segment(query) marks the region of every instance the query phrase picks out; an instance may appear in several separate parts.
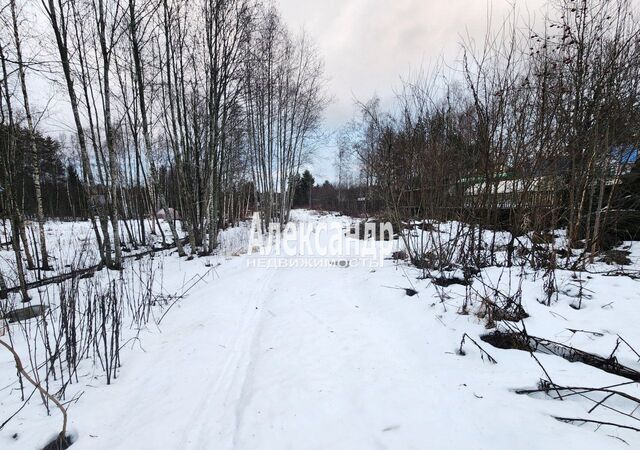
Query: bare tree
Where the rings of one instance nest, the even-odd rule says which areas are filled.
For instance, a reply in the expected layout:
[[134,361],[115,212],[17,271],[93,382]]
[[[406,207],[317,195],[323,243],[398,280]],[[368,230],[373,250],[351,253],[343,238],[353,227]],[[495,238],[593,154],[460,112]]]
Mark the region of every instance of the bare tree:
[[15,0],[10,0],[11,12],[19,78],[22,92],[24,108],[31,140],[31,160],[33,175],[33,181],[35,188],[35,197],[37,208],[36,208],[39,232],[39,240],[41,255],[41,268],[44,270],[50,270],[44,225],[45,221],[42,203],[42,197],[40,179],[40,160],[35,141],[35,126],[29,101],[22,51]]

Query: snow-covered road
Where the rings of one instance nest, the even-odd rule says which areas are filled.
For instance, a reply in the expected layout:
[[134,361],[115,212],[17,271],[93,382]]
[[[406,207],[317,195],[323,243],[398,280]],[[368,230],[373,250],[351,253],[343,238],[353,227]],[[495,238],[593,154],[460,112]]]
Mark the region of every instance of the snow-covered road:
[[[468,449],[629,448],[622,442],[607,435],[618,435],[616,429],[601,433],[556,421],[552,416],[585,416],[584,405],[578,402],[546,400],[512,393],[514,388],[533,387],[544,374],[527,353],[487,348],[500,363],[488,365],[473,346],[466,346],[467,356],[456,354],[463,332],[477,337],[485,328],[475,316],[456,314],[461,292],[450,290],[451,301],[443,303],[427,280],[416,280],[417,270],[385,260],[385,267],[260,268],[249,265],[247,255],[226,259],[169,312],[159,327],[142,333],[141,340],[127,350],[118,380],[108,387],[100,381],[86,388],[80,401],[69,406],[70,428],[78,437],[73,449],[249,449]],[[563,383],[583,381],[586,373],[591,384],[608,384],[621,379],[580,364],[571,364],[559,358],[540,355],[547,369]],[[208,271],[200,259],[188,262],[170,258],[165,264],[166,283]],[[415,287],[420,293],[410,298],[399,287]]]
[[466,369],[454,353],[456,336],[442,348],[433,345],[429,330],[448,331],[432,316],[426,316],[420,301],[404,296],[404,292],[379,287],[380,278],[368,269],[344,268],[308,269],[248,269],[240,259],[219,272],[225,283],[213,283],[193,294],[162,326],[162,335],[144,338],[143,346],[146,352],[127,364],[116,384],[100,391],[93,417],[77,417],[77,430],[84,437],[77,442],[79,448],[131,448],[132,439],[136,448],[229,449],[295,449],[424,448],[431,445],[462,446],[471,442],[466,432],[477,428],[467,420],[469,413],[465,400],[481,406],[472,389],[458,379]]

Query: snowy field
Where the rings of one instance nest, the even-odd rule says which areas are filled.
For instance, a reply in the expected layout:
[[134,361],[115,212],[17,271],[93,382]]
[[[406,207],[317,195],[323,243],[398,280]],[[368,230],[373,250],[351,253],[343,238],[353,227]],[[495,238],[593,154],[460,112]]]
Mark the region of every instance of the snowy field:
[[[77,269],[91,266],[100,263],[100,257],[97,246],[95,234],[91,225],[90,221],[48,221],[45,226],[49,257],[52,270],[46,272],[35,270],[28,270],[24,272],[28,282]],[[0,248],[0,268],[5,276],[7,286],[17,286],[19,281],[15,266],[15,254],[11,245],[6,245]],[[37,256],[39,251],[38,225],[34,222],[26,222],[26,235],[32,255]],[[162,239],[157,225],[150,220],[145,220],[145,226],[148,245],[157,246],[161,245]],[[5,221],[0,226],[0,239],[3,243],[10,242],[11,236],[11,227],[9,221]],[[164,220],[159,220],[165,236],[165,241],[170,245],[173,241],[169,224]],[[124,256],[131,255],[146,249],[139,242],[139,247],[127,246],[123,252]],[[121,242],[129,242],[124,221],[120,221]],[[134,232],[138,240],[138,222],[134,220],[129,220],[126,225]],[[179,235],[183,236],[180,223],[176,222]],[[110,223],[108,228],[112,230]]]
[[[606,276],[618,267],[597,263],[581,274],[577,284],[574,271],[557,270],[558,297],[549,307],[539,303],[544,297],[542,273],[527,267],[487,267],[475,276],[472,286],[438,287],[408,262],[389,259],[392,252],[400,249],[402,240],[372,243],[385,251],[383,266],[350,263],[337,253],[326,256],[331,263],[321,267],[261,267],[254,262],[260,255],[246,255],[249,228],[229,230],[221,238],[222,250],[218,255],[186,261],[169,252],[128,264],[121,276],[103,270],[94,278],[79,283],[123,283],[134,291],[132,305],[148,305],[149,320],[142,326],[129,327],[136,310],[124,308],[118,375],[108,386],[99,361],[87,356],[68,385],[64,397],[74,449],[443,449],[640,448],[640,433],[631,429],[586,423],[564,423],[553,417],[586,418],[640,428],[640,408],[631,398],[640,398],[640,384],[579,362],[571,363],[558,356],[495,348],[479,338],[488,331],[485,318],[478,317],[484,299],[495,294],[490,287],[512,294],[521,290],[522,305],[530,316],[522,321],[530,334],[609,357],[620,336],[631,346],[619,345],[615,354],[620,363],[640,371],[639,357],[631,348],[640,349],[640,281],[627,276]],[[60,430],[61,416],[54,407],[48,416],[39,396],[34,394],[23,408],[12,356],[7,352],[0,353],[0,422],[19,411],[0,431],[0,449],[40,449]],[[37,325],[11,325],[10,334],[27,367],[42,375],[42,331],[30,333]],[[554,392],[523,395],[514,391],[537,388],[541,379],[563,386],[615,387],[630,397],[617,396],[598,406],[603,393],[585,393],[553,399]],[[350,228],[351,219],[297,210],[293,219],[299,223],[340,223],[340,235]],[[61,237],[57,260],[72,259],[74,245],[81,245],[83,232],[63,233],[53,224],[48,229]],[[43,289],[32,296],[56,309],[61,289]],[[637,243],[630,247],[633,270],[640,269],[640,250]],[[465,333],[498,362],[494,365],[468,337],[460,353],[461,341]],[[581,309],[575,309],[577,285],[584,288]],[[153,301],[144,296],[144,286],[153,286]],[[342,245],[358,247],[358,239],[347,239]],[[315,241],[321,245],[332,236],[325,233]],[[56,392],[61,381],[52,381],[49,390]],[[405,288],[417,290],[417,295],[406,296]],[[10,262],[3,251],[4,270]],[[29,348],[37,355],[28,361]],[[80,244],[67,243],[71,236]]]

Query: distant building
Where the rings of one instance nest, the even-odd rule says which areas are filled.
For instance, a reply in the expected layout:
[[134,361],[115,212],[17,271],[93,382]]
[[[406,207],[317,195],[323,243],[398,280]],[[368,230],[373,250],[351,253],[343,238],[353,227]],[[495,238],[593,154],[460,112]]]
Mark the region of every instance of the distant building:
[[465,207],[472,207],[482,205],[487,202],[493,207],[508,209],[518,207],[550,207],[559,201],[561,181],[557,176],[539,176],[526,179],[522,178],[503,179],[492,181],[488,183],[482,181],[474,183],[464,189],[464,201]]

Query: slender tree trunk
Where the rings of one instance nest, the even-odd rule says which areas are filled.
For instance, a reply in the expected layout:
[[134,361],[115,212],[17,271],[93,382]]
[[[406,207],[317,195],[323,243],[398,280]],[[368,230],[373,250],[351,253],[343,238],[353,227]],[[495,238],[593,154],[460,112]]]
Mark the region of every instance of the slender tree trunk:
[[[135,10],[135,0],[129,0],[130,35],[132,46],[132,50],[138,94],[138,99],[140,106],[141,122],[146,154],[151,173],[151,180],[148,180],[148,187],[152,193],[152,197],[156,191],[159,195],[160,205],[165,211],[171,231],[179,256],[185,256],[185,252],[177,231],[175,224],[176,217],[169,218],[169,209],[164,196],[162,192],[156,189],[156,183],[158,179],[158,173],[152,151],[152,142],[148,123],[143,71],[141,62]],[[177,213],[177,209],[173,210]]]
[[36,211],[36,215],[38,223],[41,258],[41,270],[50,270],[49,261],[46,243],[46,237],[44,225],[45,221],[43,209],[40,176],[40,160],[36,144],[35,133],[35,129],[30,107],[27,89],[25,71],[22,56],[21,44],[20,40],[15,0],[10,0],[13,29],[18,67],[18,71],[24,104],[25,113],[30,137],[31,158],[33,174],[32,175],[35,191]]
[[[104,215],[100,213],[96,207],[95,200],[97,193],[86,144],[86,139],[80,116],[79,103],[75,90],[71,70],[67,40],[66,28],[61,29],[59,23],[55,0],[48,0],[47,14],[54,33],[67,88],[67,91],[76,129],[81,162],[83,170],[83,176],[89,187],[88,199],[90,218],[100,252],[102,262],[108,265],[111,265],[111,259],[108,228],[104,222]],[[103,235],[101,238],[95,218],[97,212],[102,226]],[[63,23],[66,23],[68,18],[64,17],[64,12],[61,8],[59,12]]]
[[118,194],[119,173],[118,166],[118,159],[115,147],[114,136],[111,113],[111,97],[110,74],[111,53],[113,50],[113,45],[107,46],[106,27],[106,12],[103,0],[98,0],[97,22],[98,28],[98,34],[102,59],[103,87],[103,98],[104,120],[108,157],[109,182],[110,212],[111,223],[113,234],[113,243],[115,254],[115,258],[112,264],[112,268],[117,269],[122,268],[122,253],[119,228],[119,214],[117,202]]

